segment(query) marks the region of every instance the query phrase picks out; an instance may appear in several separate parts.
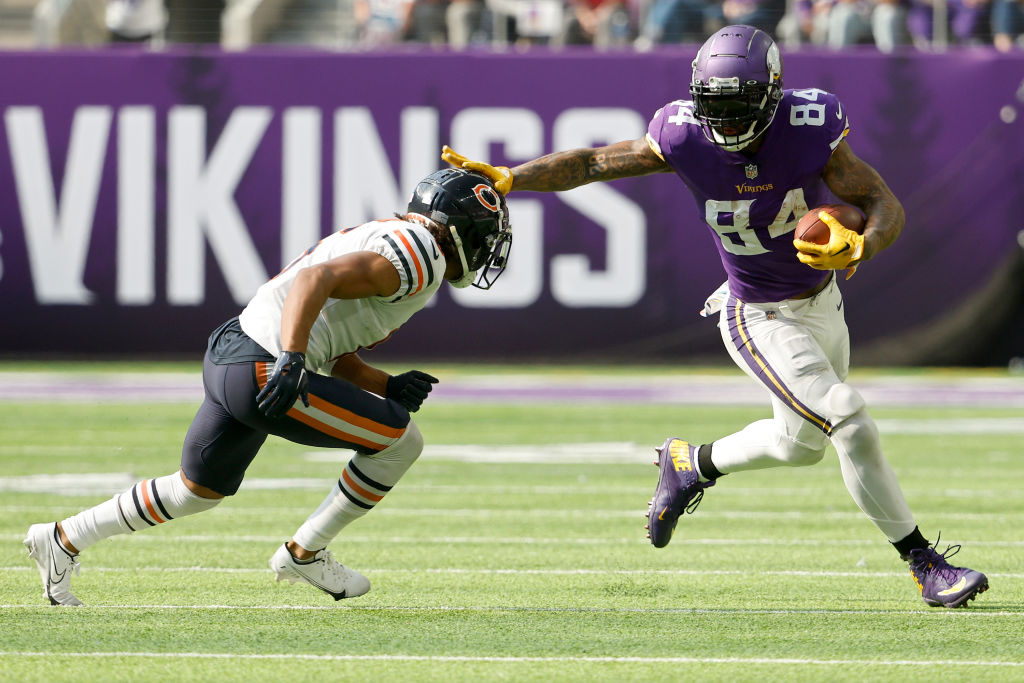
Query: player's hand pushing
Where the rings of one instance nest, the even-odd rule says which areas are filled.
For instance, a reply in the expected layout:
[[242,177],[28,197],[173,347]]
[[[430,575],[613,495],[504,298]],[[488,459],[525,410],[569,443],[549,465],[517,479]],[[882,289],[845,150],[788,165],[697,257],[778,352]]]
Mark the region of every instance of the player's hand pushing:
[[388,378],[386,388],[386,397],[396,401],[411,412],[417,412],[432,389],[432,384],[439,382],[437,378],[418,370],[411,370]]
[[483,162],[472,161],[445,145],[442,149],[442,159],[453,166],[480,173],[492,181],[496,190],[505,195],[512,190],[513,176],[510,169],[504,166],[496,167]]
[[798,239],[793,242],[798,251],[797,258],[806,265],[819,270],[836,270],[849,269],[846,279],[850,278],[855,273],[857,264],[864,255],[864,236],[846,227],[834,217],[824,211],[820,211],[818,217],[829,228],[830,236],[826,244],[819,244]]
[[307,408],[309,401],[307,388],[308,379],[305,367],[305,353],[290,351],[284,351],[277,361],[267,383],[256,397],[259,409],[268,417],[274,418],[285,414],[299,397]]

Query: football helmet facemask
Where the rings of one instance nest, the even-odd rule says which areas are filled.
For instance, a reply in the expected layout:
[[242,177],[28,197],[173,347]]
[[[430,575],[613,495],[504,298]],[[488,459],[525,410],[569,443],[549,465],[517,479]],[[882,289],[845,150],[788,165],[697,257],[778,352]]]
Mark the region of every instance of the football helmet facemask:
[[422,215],[447,228],[451,233],[462,268],[462,276],[449,282],[455,287],[462,288],[472,285],[481,289],[489,289],[501,274],[507,264],[512,238],[506,201],[490,180],[482,174],[459,168],[447,168],[433,173],[418,183],[406,211]]
[[694,114],[701,125],[705,136],[708,140],[728,151],[741,151],[761,135],[771,123],[783,94],[782,64],[778,46],[767,33],[751,26],[736,25],[726,27],[718,31],[703,44],[693,62],[690,92],[694,105]]

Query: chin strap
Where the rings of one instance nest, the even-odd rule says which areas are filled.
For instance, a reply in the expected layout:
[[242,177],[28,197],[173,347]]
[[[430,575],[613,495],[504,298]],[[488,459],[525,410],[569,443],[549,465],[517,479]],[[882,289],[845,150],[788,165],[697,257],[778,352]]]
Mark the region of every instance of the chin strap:
[[455,227],[451,225],[448,225],[450,218],[446,213],[438,210],[431,211],[430,219],[442,226],[447,226],[453,239],[455,250],[458,255],[462,268],[462,276],[455,280],[448,280],[448,282],[457,288],[466,288],[473,284],[477,276],[477,271],[469,269],[465,255],[462,241]]
[[[448,280],[455,288],[465,288],[470,286],[475,280],[477,275],[477,271],[471,271],[468,266],[461,239],[453,225],[448,227],[453,238],[457,253],[459,257],[462,268],[462,276],[456,280]],[[447,223],[448,216],[441,214],[445,219]],[[434,212],[436,214],[441,212]]]

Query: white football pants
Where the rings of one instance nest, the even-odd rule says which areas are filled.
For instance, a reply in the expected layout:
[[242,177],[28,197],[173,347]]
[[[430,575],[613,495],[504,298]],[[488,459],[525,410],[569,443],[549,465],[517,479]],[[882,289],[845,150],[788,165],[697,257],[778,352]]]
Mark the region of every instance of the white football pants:
[[719,471],[726,473],[784,465],[801,466],[815,464],[823,458],[829,440],[836,449],[846,487],[859,507],[892,543],[906,537],[917,527],[892,469],[883,456],[878,432],[859,393],[845,382],[849,369],[849,337],[836,275],[819,294],[807,299],[759,304],[744,303],[729,295],[720,313],[719,328],[729,354],[740,368],[770,392],[774,417],[752,423],[740,431],[713,442],[712,461]]

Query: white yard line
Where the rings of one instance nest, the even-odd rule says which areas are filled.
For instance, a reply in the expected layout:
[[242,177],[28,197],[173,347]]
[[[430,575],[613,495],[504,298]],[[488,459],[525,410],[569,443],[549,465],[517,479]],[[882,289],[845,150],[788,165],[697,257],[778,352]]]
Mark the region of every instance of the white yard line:
[[[424,536],[346,535],[339,538],[339,543],[351,544],[392,545],[493,545],[584,546],[599,545],[604,546],[647,545],[648,541],[644,538],[602,537],[533,537],[511,536],[492,537],[470,536]],[[777,539],[755,538],[686,538],[683,542],[688,545],[719,546],[742,546],[834,548],[839,547],[879,547],[882,541],[863,538],[857,539]],[[222,544],[226,542],[265,543],[278,544],[283,538],[279,535],[175,534],[144,535],[116,536],[107,540],[116,543],[207,543]],[[1024,540],[1012,541],[956,539],[950,539],[949,545],[959,544],[973,548],[1024,548]],[[0,541],[19,542],[24,538],[24,534],[0,534]]]
[[[495,576],[493,575],[580,576],[749,576],[780,577],[784,576],[827,578],[882,578],[905,577],[907,572],[833,571],[779,570],[706,570],[668,569],[637,569],[633,570],[615,569],[502,569],[441,567],[437,568],[359,568],[362,573],[370,574],[417,575],[422,574]],[[82,571],[100,573],[202,573],[225,574],[270,574],[268,569],[209,567],[97,567],[85,566]],[[0,573],[36,571],[32,566],[0,566]],[[1005,579],[1024,579],[1024,573],[999,573],[987,572],[987,576]]]
[[927,667],[931,669],[944,666],[971,667],[1024,667],[1024,662],[1000,660],[935,660],[820,659],[802,658],[737,657],[631,657],[609,656],[477,656],[384,654],[370,655],[328,655],[289,653],[249,653],[151,652],[69,652],[55,653],[51,651],[0,651],[0,657],[17,656],[22,657],[180,659],[319,661],[330,662],[363,661],[462,663],[616,663],[653,664],[760,664],[798,666],[838,666]]
[[[916,619],[922,617],[975,619],[983,617],[1021,617],[1021,611],[1000,611],[969,609],[937,609],[925,607],[901,610],[885,609],[849,609],[795,608],[783,609],[761,608],[643,608],[487,606],[457,606],[445,605],[423,606],[365,606],[335,603],[320,605],[211,605],[93,604],[82,606],[81,610],[168,610],[255,611],[320,611],[343,610],[365,612],[439,612],[617,614],[726,615],[754,616],[761,615],[854,616],[858,615],[877,616],[912,616]],[[29,604],[0,604],[0,609],[22,609],[50,611],[55,607],[41,601]]]
[[[535,508],[526,509],[510,508],[391,508],[374,509],[374,516],[397,518],[413,517],[417,518],[432,517],[482,519],[507,519],[513,516],[517,519],[532,518],[545,518],[555,520],[577,519],[588,520],[643,519],[644,511],[638,507],[630,510],[575,510]],[[700,519],[789,521],[816,520],[843,521],[862,520],[865,516],[859,511],[842,512],[800,511],[771,512],[754,510],[746,511],[714,511],[701,509]],[[1010,522],[1014,520],[1024,520],[1024,512],[972,513],[956,512],[954,516],[959,520],[968,520]],[[237,508],[219,514],[232,516],[251,514],[266,520],[269,514],[267,509]],[[949,512],[918,510],[916,516],[923,518],[941,514],[951,516]],[[68,511],[68,506],[52,508],[56,511]],[[312,507],[303,512],[312,512]]]
[[[650,496],[653,485],[624,485],[614,482],[599,486],[589,485],[452,485],[403,483],[399,490],[404,494],[439,494],[464,496],[482,494],[493,496],[526,495],[538,497],[576,495],[584,496],[631,495]],[[16,477],[0,477],[0,491],[84,496],[109,495],[123,491],[140,480],[139,474],[119,473],[72,475],[27,475]],[[910,497],[947,497],[967,500],[1024,499],[1024,489],[917,488],[906,485],[903,490]],[[328,475],[314,478],[249,478],[242,483],[242,490],[311,490],[328,492],[336,478]],[[811,492],[816,492],[817,482],[810,482],[805,487],[756,487],[728,486],[715,490],[715,499],[727,497],[743,499],[758,497],[805,497]],[[64,510],[69,506],[37,505],[0,505],[0,511],[35,511]],[[269,514],[300,514],[310,511],[304,506],[262,506],[258,509]],[[79,479],[79,485],[74,488],[70,485],[65,489],[58,483],[66,477],[70,480]],[[218,510],[246,510],[245,503],[235,503]],[[119,482],[126,482],[122,488],[115,488]],[[842,487],[838,479],[834,486]]]
[[[431,401],[463,402],[518,403],[560,402],[570,398],[577,403],[643,403],[725,405],[767,405],[767,392],[735,369],[714,373],[609,374],[596,370],[565,374],[539,372],[445,376],[432,395]],[[119,372],[73,373],[19,372],[0,372],[0,401],[137,403],[141,402],[198,402],[202,400],[202,386],[200,373]],[[878,375],[866,374],[850,380],[871,406],[1024,406],[1024,378],[997,374],[969,376],[948,376]]]

